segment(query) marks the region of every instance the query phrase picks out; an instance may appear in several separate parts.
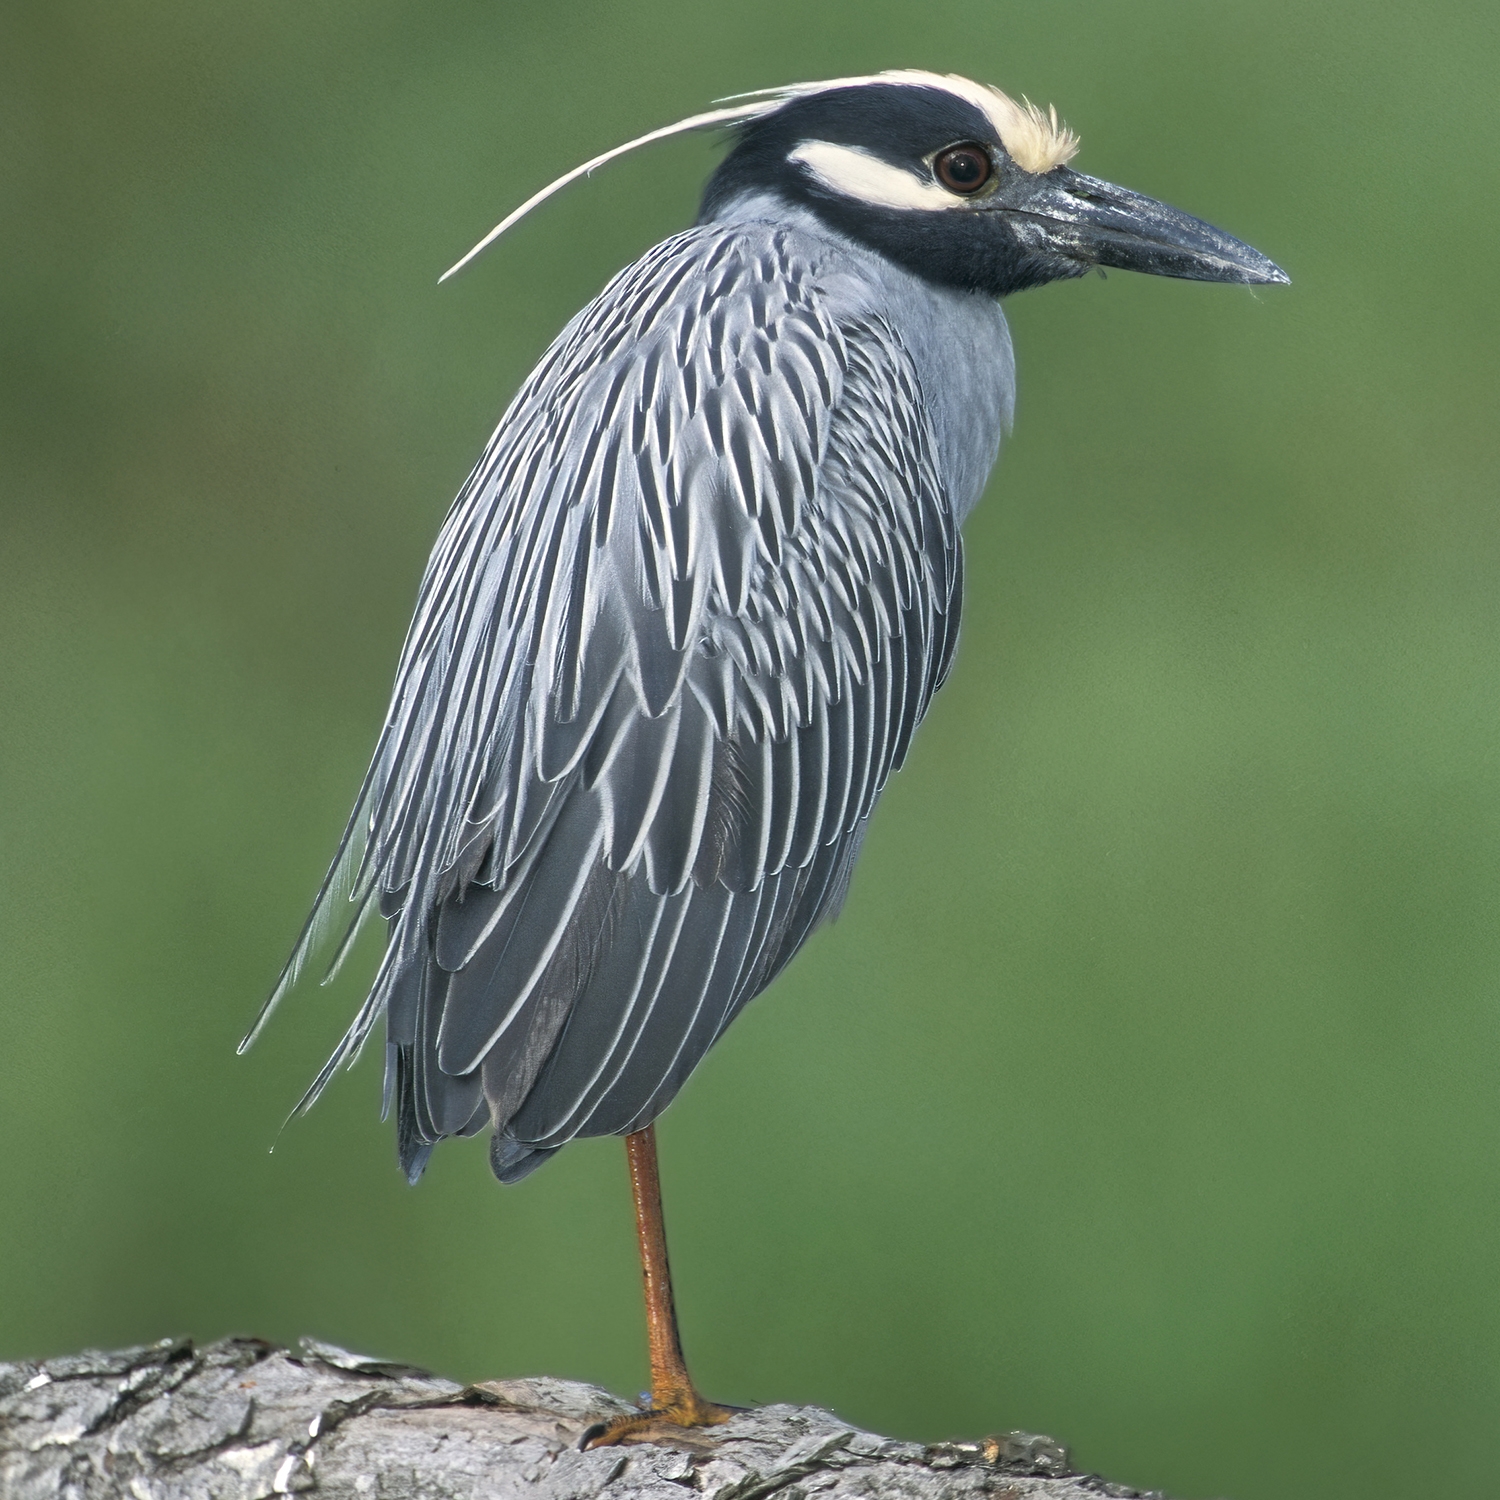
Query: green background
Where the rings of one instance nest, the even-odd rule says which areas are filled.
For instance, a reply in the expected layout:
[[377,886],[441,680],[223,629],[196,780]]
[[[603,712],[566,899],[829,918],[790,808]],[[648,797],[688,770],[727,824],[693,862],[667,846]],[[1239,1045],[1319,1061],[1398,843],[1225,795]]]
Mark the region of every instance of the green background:
[[664,144],[579,185],[444,289],[435,276],[527,193],[581,158],[740,89],[901,65],[959,71],[1056,104],[1083,137],[1082,169],[1166,198],[1245,237],[1289,269],[1294,285],[1253,292],[1119,275],[1030,292],[1010,303],[1021,380],[1016,434],[968,531],[969,602],[958,666],[877,816],[847,909],[706,1061],[660,1129],[681,1310],[700,1384],[719,1399],[815,1401],[884,1431],[926,1439],[1020,1427],[1057,1434],[1086,1466],[1186,1497],[1490,1496],[1500,1455],[1500,509],[1497,505],[1497,12],[1493,4],[845,3],[496,5],[445,0],[10,0],[0,30],[0,1358],[192,1333],[313,1334],[471,1379],[547,1371],[636,1390],[645,1362],[621,1147],[582,1142],[519,1189],[493,1183],[481,1141],[446,1145],[416,1191],[398,1177],[373,1054],[267,1154],[284,1114],[345,1025],[372,953],[330,991],[300,990],[246,1060],[233,1050],[286,953],[362,776],[427,547],[500,408],[558,327],[613,271],[689,218],[718,148],[701,137]]

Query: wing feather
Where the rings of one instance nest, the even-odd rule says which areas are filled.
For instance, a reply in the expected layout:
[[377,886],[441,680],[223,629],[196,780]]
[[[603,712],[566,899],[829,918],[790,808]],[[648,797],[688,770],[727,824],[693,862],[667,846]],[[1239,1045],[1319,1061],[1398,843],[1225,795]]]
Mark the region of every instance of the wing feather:
[[569,324],[513,402],[452,509],[428,565],[375,760],[329,880],[274,1000],[299,970],[333,900],[350,892],[359,915],[376,902],[391,924],[386,960],[360,1016],[314,1087],[356,1052],[382,1009],[387,1011],[389,1076],[402,1164],[415,1177],[438,1139],[494,1123],[496,1172],[518,1178],[575,1134],[636,1129],[664,1108],[715,1038],[841,901],[867,818],[950,662],[960,590],[960,542],[910,354],[882,317],[843,309],[823,286],[830,244],[762,224],[700,227],[652,249]]

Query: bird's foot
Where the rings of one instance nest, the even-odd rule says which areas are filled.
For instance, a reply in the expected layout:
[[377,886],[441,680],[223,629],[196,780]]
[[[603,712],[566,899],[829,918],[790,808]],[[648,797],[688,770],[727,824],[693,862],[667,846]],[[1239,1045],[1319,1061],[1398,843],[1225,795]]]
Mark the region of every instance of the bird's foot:
[[609,1446],[668,1440],[680,1434],[682,1429],[718,1425],[728,1421],[740,1409],[711,1403],[689,1387],[675,1393],[666,1402],[653,1404],[639,1412],[626,1415],[590,1427],[582,1434],[579,1445],[584,1450]]

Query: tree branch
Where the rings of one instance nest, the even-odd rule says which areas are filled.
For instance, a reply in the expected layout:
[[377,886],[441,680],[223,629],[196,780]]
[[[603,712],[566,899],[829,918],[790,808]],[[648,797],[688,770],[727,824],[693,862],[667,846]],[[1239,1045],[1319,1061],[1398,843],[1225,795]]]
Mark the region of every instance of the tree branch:
[[551,1378],[490,1382],[471,1387],[304,1339],[300,1355],[251,1339],[228,1339],[199,1349],[183,1338],[116,1352],[88,1352],[40,1363],[0,1364],[0,1494],[8,1500],[80,1500],[124,1496],[134,1500],[244,1500],[303,1491],[357,1500],[506,1500],[521,1494],[541,1500],[802,1500],[1145,1500],[1141,1492],[1070,1472],[1066,1451],[1050,1439],[1021,1433],[930,1447],[860,1431],[818,1407],[771,1406],[750,1410],[713,1429],[662,1429],[650,1443],[580,1452],[579,1441],[592,1425],[634,1408],[599,1388]]

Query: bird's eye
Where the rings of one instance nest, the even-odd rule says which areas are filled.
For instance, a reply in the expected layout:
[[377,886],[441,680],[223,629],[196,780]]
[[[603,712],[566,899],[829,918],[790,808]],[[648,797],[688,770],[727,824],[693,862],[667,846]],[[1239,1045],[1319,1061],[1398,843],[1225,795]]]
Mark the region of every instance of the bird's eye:
[[959,143],[940,152],[934,160],[934,171],[939,181],[952,192],[965,196],[973,194],[986,185],[991,178],[993,169],[989,155],[983,146],[976,143]]

